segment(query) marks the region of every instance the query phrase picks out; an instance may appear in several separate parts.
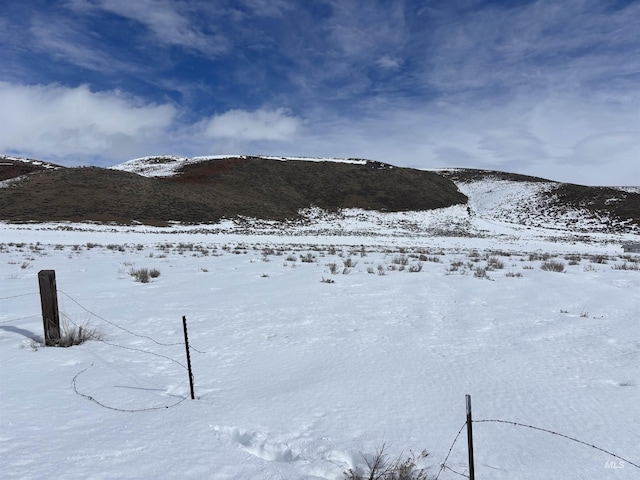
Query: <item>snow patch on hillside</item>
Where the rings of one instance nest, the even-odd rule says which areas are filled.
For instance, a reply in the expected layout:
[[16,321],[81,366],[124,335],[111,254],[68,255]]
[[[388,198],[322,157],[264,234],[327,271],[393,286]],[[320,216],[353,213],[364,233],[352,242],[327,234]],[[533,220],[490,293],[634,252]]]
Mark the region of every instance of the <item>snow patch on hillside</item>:
[[1,181],[0,182],[0,188],[6,188],[12,185],[12,184],[21,182],[28,179],[28,175],[22,175],[20,176]]
[[457,183],[458,189],[469,198],[469,206],[476,215],[482,218],[500,218],[511,223],[521,223],[530,219],[532,215],[542,210],[540,202],[540,195],[551,190],[555,184],[538,182],[509,181],[487,178],[480,181]]
[[146,177],[165,177],[174,176],[179,168],[192,163],[198,163],[205,160],[199,160],[192,158],[173,156],[149,156],[131,160],[108,168],[115,170],[139,174]]
[[616,222],[610,218],[593,212],[588,209],[561,205],[553,202],[553,190],[559,185],[555,182],[539,182],[515,181],[486,177],[481,180],[466,182],[456,182],[459,190],[469,198],[468,204],[472,214],[480,219],[494,223],[499,222],[527,228],[539,228],[570,233],[588,234],[611,231],[612,227],[622,227],[626,230],[638,231],[631,225],[624,226],[624,222]]
[[210,155],[208,156],[189,157],[171,156],[149,156],[136,159],[117,165],[110,167],[110,169],[134,173],[148,177],[167,177],[177,175],[180,168],[190,164],[194,164],[207,161],[231,158],[257,158],[282,161],[300,161],[323,162],[346,163],[365,165],[368,160],[335,158],[270,156],[232,155]]
[[0,165],[11,165],[11,162],[18,162],[27,163],[47,169],[55,170],[61,168],[58,166],[44,161],[6,155],[0,155]]

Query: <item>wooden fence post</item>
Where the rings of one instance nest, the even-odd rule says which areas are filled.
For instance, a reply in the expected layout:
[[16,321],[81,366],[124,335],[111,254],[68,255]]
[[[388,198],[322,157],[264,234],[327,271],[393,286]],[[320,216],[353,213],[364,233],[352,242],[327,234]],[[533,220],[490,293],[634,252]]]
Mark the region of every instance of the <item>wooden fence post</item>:
[[44,338],[46,346],[55,346],[59,344],[60,336],[60,327],[56,283],[54,270],[41,270],[38,274],[44,330]]
[[466,406],[467,428],[468,449],[469,469],[469,480],[475,480],[473,447],[472,424],[471,399],[471,396],[467,394],[466,396]]

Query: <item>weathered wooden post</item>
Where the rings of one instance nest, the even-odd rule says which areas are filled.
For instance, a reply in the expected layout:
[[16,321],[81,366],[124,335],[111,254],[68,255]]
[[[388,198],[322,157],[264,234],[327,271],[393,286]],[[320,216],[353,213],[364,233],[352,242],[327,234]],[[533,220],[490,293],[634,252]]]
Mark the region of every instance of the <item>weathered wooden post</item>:
[[38,274],[44,330],[44,338],[46,346],[55,346],[59,344],[60,338],[60,326],[55,275],[55,270],[41,270]]
[[472,427],[471,396],[467,394],[466,396],[466,406],[467,428],[468,449],[469,469],[469,480],[475,480],[474,463],[473,444]]

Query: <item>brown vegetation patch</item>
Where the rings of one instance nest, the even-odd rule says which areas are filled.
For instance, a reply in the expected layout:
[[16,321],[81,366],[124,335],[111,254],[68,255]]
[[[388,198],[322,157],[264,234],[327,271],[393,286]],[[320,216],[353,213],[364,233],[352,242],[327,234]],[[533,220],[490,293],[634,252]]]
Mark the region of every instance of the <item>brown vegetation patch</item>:
[[510,181],[533,182],[553,182],[550,180],[538,177],[525,175],[515,173],[478,169],[456,168],[458,169],[444,169],[438,172],[447,178],[457,182],[470,182],[482,180],[488,178],[492,178],[497,180]]
[[173,177],[145,177],[132,173],[95,167],[71,168],[38,172],[0,191],[0,219],[12,221],[88,221],[161,225],[173,221],[189,223],[209,223],[239,215],[274,220],[295,219],[300,209],[315,206],[327,209],[356,208],[390,211],[426,210],[466,203],[467,199],[452,182],[435,173],[395,167],[373,161],[364,165],[331,162],[283,161],[253,157],[207,161],[186,165]]
[[562,183],[545,194],[554,204],[561,205],[566,208],[582,208],[588,210],[595,216],[607,216],[619,222],[628,221],[640,226],[640,193],[624,191],[610,187],[594,187]]

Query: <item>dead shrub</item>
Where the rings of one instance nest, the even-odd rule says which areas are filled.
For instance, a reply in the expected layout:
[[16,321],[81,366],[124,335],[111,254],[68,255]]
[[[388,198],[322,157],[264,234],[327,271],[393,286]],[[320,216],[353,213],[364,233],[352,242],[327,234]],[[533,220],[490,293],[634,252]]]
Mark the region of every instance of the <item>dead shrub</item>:
[[133,267],[129,272],[136,282],[145,283],[149,283],[151,278],[156,278],[160,276],[160,271],[154,268],[150,270],[146,268],[133,269]]
[[419,460],[427,457],[429,453],[424,451],[417,455],[412,452],[408,457],[404,459],[400,456],[394,460],[390,460],[385,452],[387,446],[383,445],[375,454],[370,457],[362,455],[365,464],[361,467],[351,468],[344,472],[344,480],[429,480],[425,469],[419,468],[417,464]]
[[542,263],[541,268],[541,269],[545,271],[549,271],[561,273],[564,272],[565,266],[563,262],[549,260],[551,261],[546,261]]

